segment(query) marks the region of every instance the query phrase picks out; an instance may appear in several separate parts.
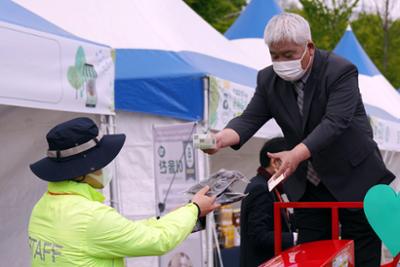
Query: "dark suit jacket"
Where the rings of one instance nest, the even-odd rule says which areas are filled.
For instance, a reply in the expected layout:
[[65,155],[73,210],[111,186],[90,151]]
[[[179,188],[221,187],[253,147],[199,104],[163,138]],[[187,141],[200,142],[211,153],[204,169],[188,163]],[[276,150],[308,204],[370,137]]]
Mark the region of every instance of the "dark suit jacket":
[[[358,86],[358,71],[354,65],[341,57],[317,49],[315,55],[310,75],[304,88],[304,98],[303,117],[300,115],[294,93],[293,85],[289,82],[285,81],[274,73],[272,66],[265,68],[258,73],[256,91],[252,99],[242,115],[230,121],[226,127],[234,130],[240,135],[240,143],[232,148],[238,149],[269,119],[274,118],[282,130],[286,141],[291,148],[302,142],[307,146],[311,153],[311,161],[322,182],[338,201],[362,201],[368,189],[375,184],[382,183],[388,184],[394,179],[394,175],[385,167],[377,146],[373,139],[373,133],[367,117]],[[306,184],[306,162],[302,162],[293,175],[287,179],[284,185],[285,191],[293,202],[299,200],[304,193]]]
[[[241,240],[240,251],[240,267],[255,267],[274,256],[274,227],[273,204],[276,200],[274,193],[268,191],[267,181],[265,177],[258,175],[252,179],[250,184],[246,188],[245,193],[250,193],[247,197],[243,199],[241,207],[241,213],[240,218],[241,222],[240,229]],[[284,249],[293,246],[293,235],[289,231],[287,221],[282,215],[282,244]]]

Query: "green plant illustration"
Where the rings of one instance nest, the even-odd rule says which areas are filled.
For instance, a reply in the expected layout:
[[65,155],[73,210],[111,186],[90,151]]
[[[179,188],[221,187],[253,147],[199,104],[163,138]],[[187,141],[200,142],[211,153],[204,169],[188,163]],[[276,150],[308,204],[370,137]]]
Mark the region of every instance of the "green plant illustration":
[[217,122],[217,110],[220,98],[218,90],[218,84],[217,80],[214,77],[210,77],[210,82],[209,101],[209,122],[211,127],[215,127]]
[[80,93],[80,97],[84,96],[83,95],[83,85],[85,81],[84,72],[84,67],[86,60],[84,50],[81,46],[79,46],[76,53],[75,58],[75,65],[69,67],[67,72],[67,76],[68,80],[71,85],[76,91],[76,100],[78,97],[79,91]]

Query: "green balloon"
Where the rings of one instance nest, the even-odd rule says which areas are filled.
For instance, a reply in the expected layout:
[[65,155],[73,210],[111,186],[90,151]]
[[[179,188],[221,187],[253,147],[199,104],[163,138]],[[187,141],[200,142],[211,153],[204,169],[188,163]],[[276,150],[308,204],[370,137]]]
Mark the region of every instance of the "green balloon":
[[390,186],[381,184],[373,187],[366,194],[364,201],[364,211],[369,222],[375,232],[389,250],[394,257],[400,252],[400,197]]

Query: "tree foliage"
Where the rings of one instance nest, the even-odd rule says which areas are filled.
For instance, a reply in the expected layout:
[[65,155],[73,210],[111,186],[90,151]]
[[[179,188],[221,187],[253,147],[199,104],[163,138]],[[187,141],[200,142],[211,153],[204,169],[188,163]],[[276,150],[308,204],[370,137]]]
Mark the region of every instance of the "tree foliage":
[[388,32],[388,46],[387,53],[388,53],[386,70],[384,67],[384,32],[382,29],[382,21],[380,16],[375,14],[362,13],[351,23],[354,33],[356,34],[357,38],[370,58],[382,73],[392,84],[396,88],[400,88],[400,21],[396,20],[391,23]]
[[314,42],[316,43],[317,47],[328,50],[332,50],[339,41],[347,26],[351,15],[352,15],[354,7],[358,4],[359,0],[327,0],[323,1],[319,0],[300,0],[300,2],[303,6],[302,15],[307,19],[310,24],[311,29]]
[[246,0],[183,0],[204,19],[216,29],[220,32],[223,33],[228,29],[238,16],[243,7],[246,3]]

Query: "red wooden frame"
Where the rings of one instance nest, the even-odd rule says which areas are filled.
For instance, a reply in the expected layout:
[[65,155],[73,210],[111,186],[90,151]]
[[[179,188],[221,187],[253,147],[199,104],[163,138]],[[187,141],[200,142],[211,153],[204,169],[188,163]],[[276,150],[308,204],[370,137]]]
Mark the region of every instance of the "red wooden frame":
[[[324,208],[331,209],[331,214],[332,240],[336,240],[339,239],[339,223],[338,208],[363,208],[363,202],[274,202],[274,244],[275,256],[281,253],[282,248],[281,221],[280,209],[285,208]],[[400,254],[398,254],[392,262],[382,265],[387,267],[392,266],[396,266],[400,259]]]
[[338,208],[363,208],[363,202],[274,202],[274,229],[275,251],[275,255],[280,254],[282,245],[281,234],[282,229],[281,228],[281,222],[280,209],[285,208],[327,208],[331,209],[332,213],[332,220],[331,218],[332,226],[332,239],[339,239]]

